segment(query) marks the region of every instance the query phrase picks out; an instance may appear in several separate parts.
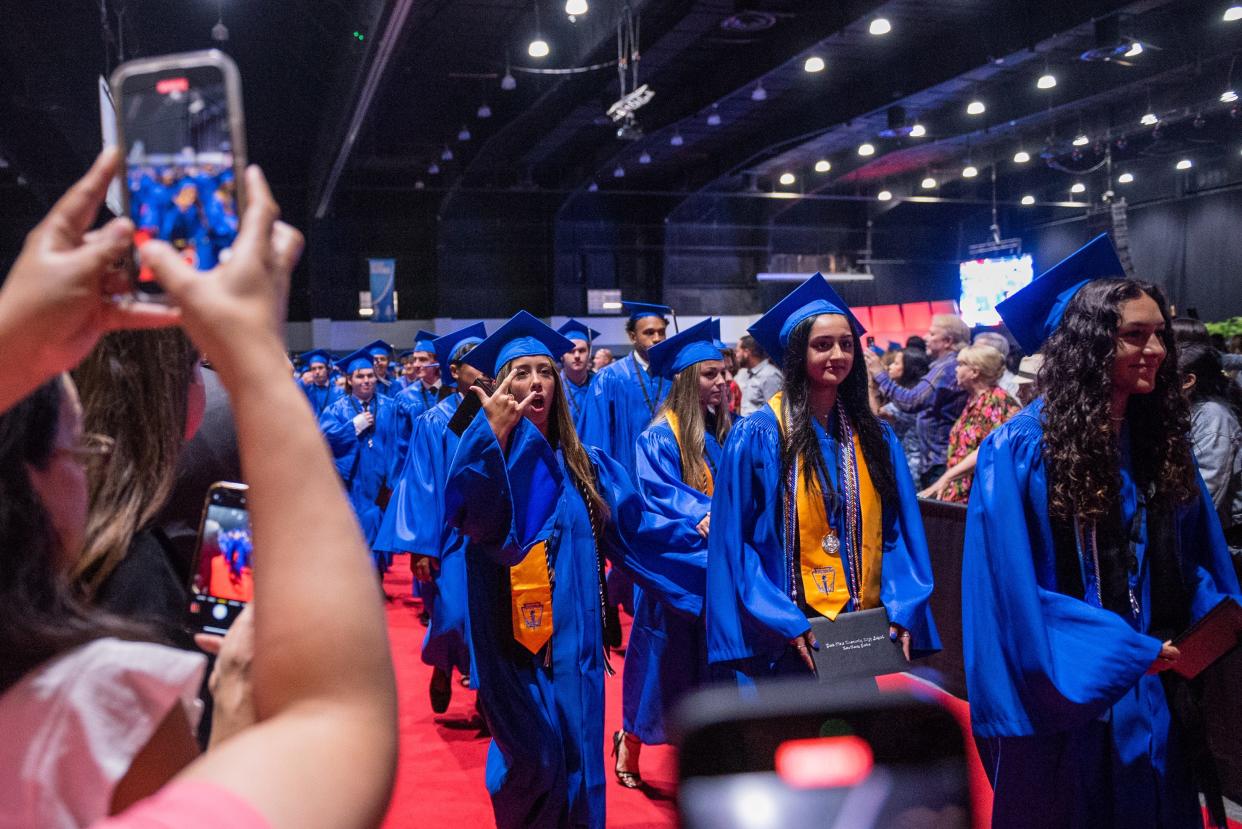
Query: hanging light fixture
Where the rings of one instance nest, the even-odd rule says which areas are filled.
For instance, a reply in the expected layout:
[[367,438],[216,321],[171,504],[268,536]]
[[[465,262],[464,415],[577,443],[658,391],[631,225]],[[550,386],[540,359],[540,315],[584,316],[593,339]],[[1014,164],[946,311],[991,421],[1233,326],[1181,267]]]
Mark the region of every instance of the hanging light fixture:
[[652,158],[648,151],[643,151],[638,159],[640,164],[646,165],[652,163]]
[[972,178],[977,177],[979,171],[974,165],[968,162],[962,172],[962,178]]
[[877,150],[873,144],[865,142],[859,146],[857,151],[860,156],[867,157],[874,155]]
[[1056,87],[1057,83],[1056,77],[1045,69],[1045,72],[1037,79],[1037,88],[1041,90],[1048,90]]
[[471,141],[472,135],[467,125],[463,125],[457,136],[459,141],[464,142]]
[[1184,158],[1176,162],[1175,169],[1181,171],[1188,170],[1193,167],[1193,163],[1189,158]]
[[718,104],[713,103],[711,112],[707,115],[706,122],[708,126],[719,126],[721,123],[721,117],[718,111]]
[[767,100],[767,91],[763,86],[762,81],[758,81],[755,87],[751,94],[751,99],[757,102],[761,102]]
[[822,57],[812,55],[805,60],[803,70],[808,73],[818,73],[823,71],[826,66],[825,62]]
[[448,161],[453,161],[454,155],[450,147],[446,145],[443,150],[441,154],[441,160]]
[[626,174],[624,167],[619,165],[613,170],[613,178],[624,178]]
[[678,129],[670,139],[670,145],[677,147],[683,146],[684,142],[684,138],[680,134]]
[[1035,200],[1034,196],[1029,194],[1023,196],[1020,201],[1021,205],[1026,206],[1030,206],[1035,204]]
[[1117,179],[1119,184],[1128,184],[1134,182],[1134,175],[1128,172],[1123,172],[1125,173],[1120,174]]
[[576,22],[576,18],[587,14],[589,8],[587,0],[567,0],[564,9],[571,22]]
[[788,186],[793,185],[796,181],[796,176],[791,172],[784,172],[779,178],[780,185]]
[[966,110],[967,114],[974,116],[983,115],[986,111],[986,106],[980,99],[975,99],[968,103]]
[[1224,22],[1234,22],[1242,18],[1242,5],[1238,5],[1234,4],[1227,8],[1223,14],[1222,18]]
[[539,19],[539,5],[538,0],[536,0],[534,7],[535,27],[535,37],[529,44],[527,50],[528,54],[533,58],[545,58],[550,52],[550,48],[547,42],[542,37]]
[[892,28],[890,21],[886,18],[882,17],[876,17],[869,23],[869,33],[874,36],[881,36],[890,32]]
[[928,175],[922,180],[921,185],[922,189],[934,189],[938,183],[936,179],[930,175]]
[[1071,194],[1079,194],[1085,192],[1086,188],[1082,182],[1075,182],[1070,189]]
[[427,168],[427,173],[430,175],[436,175],[440,173],[440,168],[437,162],[433,161]]
[[1024,164],[1029,162],[1031,157],[1029,153],[1023,149],[1019,149],[1012,158],[1013,162],[1019,164]]
[[913,138],[920,138],[926,136],[926,129],[924,125],[916,122],[916,123],[912,125],[909,132],[909,136]]
[[1081,133],[1073,139],[1072,144],[1073,146],[1078,147],[1086,146],[1091,142],[1087,135]]
[[831,163],[826,159],[822,159],[817,161],[814,168],[817,173],[828,173],[831,169]]
[[484,101],[479,107],[476,114],[479,119],[487,119],[492,117],[492,111],[489,105]]
[[893,194],[888,190],[881,190],[877,195],[877,199],[882,202],[886,202],[891,200],[893,198]]

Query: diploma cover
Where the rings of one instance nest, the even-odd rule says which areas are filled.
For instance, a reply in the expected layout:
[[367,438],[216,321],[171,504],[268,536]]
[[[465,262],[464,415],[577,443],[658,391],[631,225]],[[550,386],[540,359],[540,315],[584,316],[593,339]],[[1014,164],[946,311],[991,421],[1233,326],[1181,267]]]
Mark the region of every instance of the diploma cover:
[[908,670],[910,666],[905,659],[900,643],[892,641],[889,636],[889,620],[885,609],[882,607],[838,614],[835,621],[822,617],[811,619],[811,630],[819,646],[812,654],[820,681],[830,681],[847,676],[867,677],[896,673]]
[[1170,669],[1188,679],[1193,679],[1218,660],[1237,648],[1242,640],[1242,608],[1231,598],[1225,598],[1193,625],[1173,641],[1173,645],[1180,651],[1180,658]]

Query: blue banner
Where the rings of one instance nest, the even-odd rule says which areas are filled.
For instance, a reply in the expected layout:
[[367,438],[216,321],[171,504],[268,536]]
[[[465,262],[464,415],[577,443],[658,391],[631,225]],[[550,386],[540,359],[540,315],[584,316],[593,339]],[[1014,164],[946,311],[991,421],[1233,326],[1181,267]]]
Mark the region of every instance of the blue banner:
[[379,322],[392,322],[396,320],[396,311],[394,299],[395,281],[395,259],[368,259],[370,274],[371,298],[373,313],[370,321]]

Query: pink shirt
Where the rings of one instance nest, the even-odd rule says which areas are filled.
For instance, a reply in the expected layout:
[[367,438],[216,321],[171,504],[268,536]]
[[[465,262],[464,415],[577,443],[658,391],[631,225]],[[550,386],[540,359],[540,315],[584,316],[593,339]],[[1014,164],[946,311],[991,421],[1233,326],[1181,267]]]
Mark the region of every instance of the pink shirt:
[[270,829],[270,823],[248,803],[226,789],[204,782],[190,780],[171,783],[159,792],[135,805],[118,816],[93,825],[92,829],[222,829]]

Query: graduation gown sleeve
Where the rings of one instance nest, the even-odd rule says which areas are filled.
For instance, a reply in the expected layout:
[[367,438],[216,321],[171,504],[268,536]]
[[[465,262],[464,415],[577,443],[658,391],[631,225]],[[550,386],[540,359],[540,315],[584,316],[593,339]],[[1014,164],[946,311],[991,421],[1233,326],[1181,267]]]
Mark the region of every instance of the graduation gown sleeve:
[[1028,408],[984,439],[968,506],[962,575],[963,648],[973,727],[979,737],[1021,736],[1079,728],[1097,718],[1143,677],[1161,650],[1161,641],[1135,630],[1118,615],[1055,591],[1055,564],[1046,497],[1046,474],[1042,458],[1042,433],[1037,410]]
[[781,536],[780,445],[779,429],[769,407],[735,425],[723,450],[711,508],[713,519],[708,544],[706,619],[709,662],[723,662],[758,657],[777,659],[792,639],[810,630],[809,622],[788,594],[787,564]]

